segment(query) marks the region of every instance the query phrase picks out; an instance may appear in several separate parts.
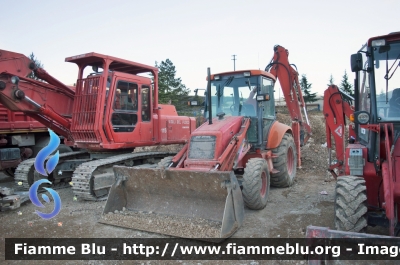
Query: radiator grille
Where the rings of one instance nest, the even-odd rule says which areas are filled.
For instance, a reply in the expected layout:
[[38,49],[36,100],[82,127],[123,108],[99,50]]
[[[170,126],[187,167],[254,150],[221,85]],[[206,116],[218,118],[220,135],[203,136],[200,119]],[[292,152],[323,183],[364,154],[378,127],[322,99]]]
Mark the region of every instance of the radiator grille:
[[215,155],[216,136],[193,136],[191,139],[190,143],[189,154],[189,159],[213,159]]

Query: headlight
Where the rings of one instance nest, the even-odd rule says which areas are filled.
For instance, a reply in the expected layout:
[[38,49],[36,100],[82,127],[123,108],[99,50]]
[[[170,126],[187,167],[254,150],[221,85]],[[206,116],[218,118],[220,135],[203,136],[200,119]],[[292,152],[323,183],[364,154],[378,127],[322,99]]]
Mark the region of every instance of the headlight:
[[250,77],[251,76],[251,72],[245,72],[242,74],[246,77]]
[[374,40],[371,42],[371,46],[373,47],[384,46],[386,45],[386,43],[385,39],[377,39],[379,40]]
[[356,118],[358,122],[358,123],[363,125],[368,124],[369,120],[370,120],[370,116],[368,112],[364,111],[357,113]]
[[219,75],[215,75],[214,78],[214,80],[220,80],[220,76]]
[[11,78],[11,82],[14,84],[18,84],[19,80],[20,79],[16,76],[12,76]]

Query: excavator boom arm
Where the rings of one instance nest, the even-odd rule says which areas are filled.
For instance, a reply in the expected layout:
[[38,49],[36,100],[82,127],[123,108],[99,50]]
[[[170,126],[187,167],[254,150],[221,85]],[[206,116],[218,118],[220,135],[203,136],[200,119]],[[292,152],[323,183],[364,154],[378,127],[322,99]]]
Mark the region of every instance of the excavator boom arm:
[[281,85],[285,100],[288,104],[290,113],[292,120],[297,120],[302,121],[303,118],[301,112],[299,111],[301,107],[305,106],[305,105],[300,86],[298,79],[298,74],[296,70],[289,64],[288,57],[288,51],[280,46],[274,46],[274,55],[272,61],[267,68],[270,67],[269,72],[278,78]]
[[[12,111],[19,111],[38,120],[46,126],[52,129],[69,140],[73,140],[70,131],[72,109],[75,91],[53,77],[41,68],[37,68],[34,62],[22,54],[1,50],[0,51],[0,103]],[[46,82],[31,79],[27,77],[33,70],[36,76]]]
[[[345,117],[351,119],[351,117],[354,112],[354,108],[348,101],[344,100],[345,95],[339,90],[337,86],[331,85],[324,93],[324,102],[323,111],[325,119],[326,127],[326,136],[327,146],[329,154],[329,170],[336,179],[337,175],[334,170],[336,167],[339,171],[339,175],[344,175],[345,157],[345,133],[346,121]],[[332,146],[331,137],[333,136],[335,142],[336,156],[336,163],[332,164],[331,157],[331,150]],[[349,126],[349,139],[355,139],[355,134],[352,126]]]
[[[295,142],[297,154],[297,165],[301,167],[301,152],[300,147],[306,143],[312,134],[310,124],[308,118],[304,100],[298,78],[298,73],[289,62],[288,57],[289,54],[287,50],[281,46],[277,45],[274,48],[274,56],[270,63],[265,70],[268,71],[279,80],[288,109],[292,120],[292,130]],[[304,122],[301,108],[303,109],[305,120]]]

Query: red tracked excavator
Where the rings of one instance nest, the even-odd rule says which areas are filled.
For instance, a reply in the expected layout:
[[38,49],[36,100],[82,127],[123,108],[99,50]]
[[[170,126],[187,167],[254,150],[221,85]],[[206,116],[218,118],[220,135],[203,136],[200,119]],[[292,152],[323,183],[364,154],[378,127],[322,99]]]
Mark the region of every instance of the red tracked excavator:
[[[195,127],[195,118],[178,116],[174,106],[158,104],[158,69],[150,66],[94,52],[66,58],[65,61],[77,64],[79,69],[75,91],[48,74],[44,69],[38,68],[24,55],[0,49],[0,103],[12,111],[20,111],[43,124],[65,138],[66,145],[86,150],[60,154],[59,164],[48,177],[54,184],[68,186],[72,179],[74,193],[77,197],[89,200],[105,199],[114,180],[111,165],[137,165],[145,163],[154,163],[175,152],[145,152],[131,153],[135,147],[186,143]],[[37,179],[46,177],[34,171],[34,159],[28,159],[21,163],[15,172],[15,181],[27,189]],[[44,82],[26,78],[31,71]],[[142,75],[147,73],[152,75],[154,81]]]
[[[335,202],[335,230],[311,226],[307,228],[307,237],[374,237],[365,233],[368,226],[382,226],[388,228],[388,235],[397,237],[400,230],[398,213],[400,209],[400,141],[398,141],[400,134],[400,74],[396,71],[400,64],[400,32],[370,38],[364,46],[355,54],[351,55],[351,69],[355,74],[355,84],[354,107],[349,103],[350,98],[335,86],[331,86],[325,91],[324,102],[324,112],[326,119],[327,137],[329,154],[331,149],[331,136],[335,139],[336,157],[335,161],[330,160],[329,169],[337,180]],[[349,127],[348,146],[345,145],[345,116],[355,123]]]
[[[304,120],[301,109],[306,110],[298,79],[298,73],[289,63],[287,50],[280,46],[275,46],[273,59],[265,71],[257,70],[236,71],[217,74],[208,74],[207,100],[205,110],[208,121],[191,133],[190,140],[176,156],[165,158],[158,164],[158,168],[115,166],[114,171],[117,179],[110,191],[101,222],[108,224],[182,237],[221,239],[231,236],[243,223],[244,205],[251,209],[262,209],[266,206],[270,184],[279,187],[289,187],[295,182],[296,166],[300,166],[300,146],[307,141],[311,133],[308,119]],[[292,128],[276,121],[274,98],[274,85],[277,78],[280,82],[292,119]]]

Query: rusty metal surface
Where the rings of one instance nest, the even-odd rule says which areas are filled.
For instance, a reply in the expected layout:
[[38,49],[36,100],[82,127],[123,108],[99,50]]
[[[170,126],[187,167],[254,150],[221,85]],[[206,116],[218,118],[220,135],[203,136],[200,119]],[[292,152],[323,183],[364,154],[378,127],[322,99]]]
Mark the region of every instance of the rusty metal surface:
[[[235,175],[231,172],[207,171],[169,170],[115,166],[114,170],[116,181],[111,189],[103,214],[125,211],[140,213],[151,213],[160,216],[176,217],[177,220],[190,220],[200,224],[208,221],[219,226],[218,237],[225,238],[231,236],[241,225],[243,221],[244,209],[241,191]],[[190,231],[190,236],[185,229],[172,231],[158,231],[157,227],[135,227],[135,222],[124,222],[128,225],[114,224],[120,226],[183,237],[203,237],[204,235]]]

